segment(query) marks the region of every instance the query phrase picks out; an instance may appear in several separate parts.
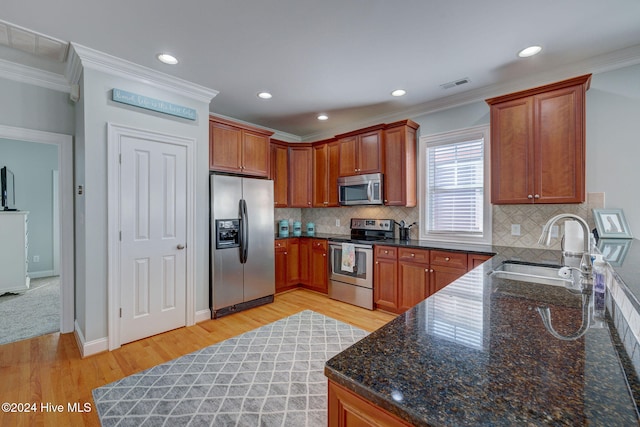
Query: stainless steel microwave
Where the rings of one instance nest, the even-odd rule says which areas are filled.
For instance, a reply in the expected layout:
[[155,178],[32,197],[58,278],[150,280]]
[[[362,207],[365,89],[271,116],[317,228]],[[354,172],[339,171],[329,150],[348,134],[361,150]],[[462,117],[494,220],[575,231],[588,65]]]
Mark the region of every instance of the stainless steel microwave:
[[339,203],[342,205],[383,205],[383,174],[377,173],[375,174],[368,174],[344,177],[338,178]]

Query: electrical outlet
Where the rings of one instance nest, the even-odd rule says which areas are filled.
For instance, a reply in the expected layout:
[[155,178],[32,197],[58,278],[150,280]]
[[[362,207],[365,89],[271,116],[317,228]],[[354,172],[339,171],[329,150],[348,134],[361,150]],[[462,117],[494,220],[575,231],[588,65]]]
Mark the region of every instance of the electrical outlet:
[[558,238],[559,234],[559,226],[557,225],[553,225],[551,229],[551,237],[554,238]]
[[33,258],[33,262],[36,263],[40,262],[40,258],[39,255],[34,255]]
[[521,229],[520,224],[511,224],[511,235],[514,236],[520,236],[521,234]]
[[340,219],[336,219],[335,223],[336,227],[340,227]]

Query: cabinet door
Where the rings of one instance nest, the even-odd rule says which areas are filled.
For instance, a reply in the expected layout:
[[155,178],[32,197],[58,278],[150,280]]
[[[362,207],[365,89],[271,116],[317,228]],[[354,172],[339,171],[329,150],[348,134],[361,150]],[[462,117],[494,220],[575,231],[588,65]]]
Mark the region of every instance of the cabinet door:
[[259,133],[248,130],[243,130],[242,149],[242,174],[263,177],[268,177],[269,165],[269,154],[270,152],[269,137]]
[[339,176],[350,176],[358,174],[357,169],[358,166],[357,161],[357,148],[358,140],[357,136],[340,139],[340,152],[339,156],[340,160],[339,172]]
[[471,270],[485,262],[491,258],[492,258],[492,255],[476,254],[470,254],[472,253],[468,254],[468,270]]
[[429,296],[435,293],[459,278],[464,275],[468,271],[465,269],[455,268],[451,267],[447,267],[436,265],[432,265],[431,268],[432,278],[431,276],[430,285]]
[[337,180],[339,176],[340,160],[340,144],[337,140],[327,144],[328,155],[327,188],[327,206],[332,207],[339,207],[339,196]]
[[299,283],[305,285],[310,285],[312,272],[311,270],[312,266],[311,265],[312,239],[308,238],[299,238],[299,264]]
[[304,207],[311,207],[312,203],[312,188],[311,184],[312,162],[312,154],[311,147],[289,147],[289,207],[301,208]]
[[534,158],[533,111],[531,98],[524,98],[497,104],[491,106],[491,157],[492,191],[491,196],[493,204],[516,204],[533,203],[534,190],[533,173]]
[[552,91],[534,96],[535,127],[536,131],[535,174],[536,191],[534,195],[535,203],[577,203],[585,201],[585,146],[583,132],[584,127],[583,120],[583,91],[581,85]]
[[328,149],[327,144],[320,144],[313,147],[313,199],[312,203],[313,207],[326,207],[328,203]]
[[287,244],[287,283],[290,288],[297,286],[301,282],[300,261],[300,243],[298,238],[289,238]]
[[327,241],[320,239],[312,239],[311,262],[311,279],[309,285],[313,289],[324,293],[328,293],[328,269],[327,246]]
[[287,248],[286,239],[275,240],[274,254],[275,264],[275,289],[276,293],[280,292],[285,289],[288,285],[287,274]]
[[398,206],[415,207],[417,202],[416,191],[416,132],[417,124],[407,121],[412,126],[406,125],[395,126],[385,130],[384,139],[384,161],[385,165],[384,169],[385,173],[384,178],[384,203],[388,206]]
[[221,123],[210,121],[209,126],[210,150],[210,170],[240,173],[242,164],[242,129]]
[[429,269],[428,265],[408,262],[404,261],[398,261],[398,308],[400,312],[404,312],[425,299],[429,294]]
[[377,130],[361,134],[358,136],[357,159],[357,173],[360,174],[376,173],[382,171],[382,157],[383,153],[382,138],[382,130]]
[[393,259],[377,258],[374,265],[374,301],[376,308],[386,310],[393,312],[398,312],[398,264],[397,260]]
[[270,177],[274,182],[274,207],[288,207],[288,147],[275,144],[271,144],[271,154],[270,158],[271,162]]

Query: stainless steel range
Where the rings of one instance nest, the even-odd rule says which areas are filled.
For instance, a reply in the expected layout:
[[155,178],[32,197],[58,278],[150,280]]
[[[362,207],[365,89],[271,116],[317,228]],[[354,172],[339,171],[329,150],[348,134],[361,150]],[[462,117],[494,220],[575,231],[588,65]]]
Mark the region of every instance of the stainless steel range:
[[394,221],[390,219],[369,219],[351,218],[351,235],[349,239],[333,239],[329,240],[330,258],[329,297],[338,300],[372,310],[374,306],[373,297],[373,246],[371,242],[391,239],[395,239],[394,226]]

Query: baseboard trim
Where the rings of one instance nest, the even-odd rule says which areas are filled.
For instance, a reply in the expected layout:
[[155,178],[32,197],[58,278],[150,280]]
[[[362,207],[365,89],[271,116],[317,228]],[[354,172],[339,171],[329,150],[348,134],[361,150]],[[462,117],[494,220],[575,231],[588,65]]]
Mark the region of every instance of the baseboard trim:
[[196,311],[195,318],[195,322],[198,323],[208,320],[211,320],[211,313],[210,309],[204,309],[206,310],[202,310]]
[[74,335],[82,358],[90,356],[107,351],[109,350],[107,337],[87,342],[85,340],[85,338],[76,320],[75,322]]
[[47,277],[55,276],[58,274],[55,274],[54,270],[46,270],[44,271],[28,272],[29,277],[32,279]]

